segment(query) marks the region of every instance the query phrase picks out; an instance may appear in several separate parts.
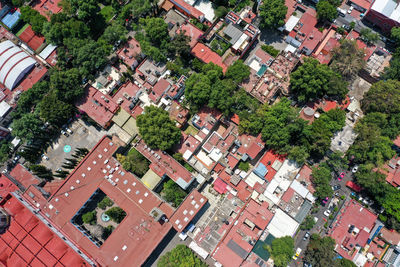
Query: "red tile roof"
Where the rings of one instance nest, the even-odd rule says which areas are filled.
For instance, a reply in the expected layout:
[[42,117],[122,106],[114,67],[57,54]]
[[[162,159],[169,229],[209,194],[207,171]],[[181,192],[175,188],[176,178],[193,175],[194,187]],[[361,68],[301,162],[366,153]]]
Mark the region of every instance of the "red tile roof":
[[37,10],[42,15],[50,19],[51,15],[54,14],[58,13],[62,11],[62,9],[59,5],[59,2],[61,2],[61,0],[37,0],[33,2],[33,9]]
[[20,164],[17,164],[10,173],[10,175],[20,183],[26,188],[33,184],[38,184],[39,181],[38,178],[33,175],[30,171]]
[[[140,88],[135,84],[130,81],[126,82],[128,83],[123,84],[117,92],[112,96],[112,100],[116,103],[119,103],[119,106],[132,115],[133,111],[129,107],[132,102],[131,103],[132,98],[136,96],[136,95],[140,90]],[[128,97],[129,99],[125,98]]]
[[225,194],[228,190],[228,186],[226,182],[224,182],[221,178],[217,178],[217,180],[216,178],[213,184],[213,187],[217,192],[221,194]]
[[76,266],[88,266],[90,265],[86,262],[60,238],[55,234],[27,208],[15,197],[10,194],[0,202],[0,207],[4,209],[11,217],[11,221],[10,226],[6,232],[0,236],[0,262],[6,266],[73,266],[69,264]]
[[400,134],[393,142],[393,144],[399,147],[400,147]]
[[259,47],[256,51],[255,54],[255,56],[259,58],[262,61],[259,63],[263,64],[266,64],[268,61],[273,59],[273,57]]
[[177,31],[177,33],[183,32],[184,34],[190,38],[190,42],[189,44],[191,48],[195,46],[198,41],[199,37],[200,37],[205,33],[199,29],[192,24],[188,22],[187,22],[183,24],[182,24],[180,28]]
[[170,220],[173,226],[178,232],[182,232],[193,219],[205,204],[207,203],[208,199],[196,190],[193,190],[185,199],[173,215]]
[[[62,229],[81,249],[91,255],[102,266],[118,265],[123,266],[140,266],[147,258],[173,226],[168,222],[161,224],[155,221],[149,214],[153,208],[162,208],[163,201],[145,186],[131,173],[124,170],[113,156],[119,146],[116,142],[121,142],[116,138],[103,137],[93,149],[80,163],[60,187],[50,198],[47,202],[41,203],[42,211],[57,227]],[[71,223],[71,219],[97,189],[100,189],[121,208],[126,211],[127,215],[124,219],[100,247],[96,246]],[[108,178],[113,180],[115,185],[111,184],[105,177],[104,171],[114,176]]]
[[2,199],[5,198],[8,193],[13,192],[19,189],[18,188],[18,187],[5,176],[1,174],[0,175],[0,196]]
[[267,209],[268,205],[265,201],[261,205],[251,199],[245,206],[233,225],[229,230],[221,242],[215,250],[213,257],[215,259],[224,266],[235,267],[241,265],[244,259],[238,254],[231,249],[232,245],[242,250],[246,253],[250,253],[253,247],[248,240],[252,240],[257,241],[273,216],[272,212]]
[[221,67],[224,73],[226,72],[227,68],[227,66],[223,63],[222,59],[218,54],[214,52],[208,47],[201,43],[197,43],[193,48],[191,52],[196,57],[202,61],[207,64],[211,62]]
[[369,8],[370,8],[373,1],[371,0],[372,1],[368,0],[351,0],[351,2],[367,10],[369,10]]
[[141,53],[141,48],[139,43],[136,39],[132,38],[124,45],[124,47],[120,49],[117,53],[118,57],[123,60],[124,63],[130,67],[134,66],[138,63],[136,57],[140,55]]
[[280,161],[282,164],[286,158],[282,156],[276,154],[270,150],[266,152],[259,162],[263,164],[267,169],[268,171],[266,175],[265,174],[265,179],[269,182],[272,180],[275,175],[277,171],[278,170],[273,169],[272,166],[276,160]]
[[180,11],[185,13],[188,15],[198,19],[198,20],[202,21],[204,17],[204,15],[202,12],[186,2],[187,1],[181,0],[169,0],[169,2],[173,3],[175,7],[176,8]]
[[101,126],[107,128],[113,116],[120,107],[112,100],[110,96],[103,95],[103,93],[91,86],[87,86],[85,90],[85,95],[79,100],[76,103],[77,108],[84,112]]
[[227,157],[229,167],[232,169],[234,169],[238,163],[239,161],[239,159],[238,159],[231,154],[229,153]]
[[154,86],[151,92],[150,94],[149,92],[149,98],[155,103],[157,103],[164,94],[171,86],[171,84],[166,80],[162,78],[154,85]]
[[160,150],[156,149],[153,150],[147,146],[143,140],[140,140],[134,147],[141,153],[149,160],[153,163],[150,166],[151,169],[161,176],[166,175],[180,186],[185,189],[194,179],[192,173],[190,172],[175,160],[173,157],[166,153],[164,153]]
[[237,137],[237,139],[243,144],[239,147],[238,152],[243,155],[246,154],[252,159],[255,159],[257,155],[261,152],[264,147],[264,143],[261,139],[261,134],[260,134],[256,137],[247,134],[243,134]]
[[[350,200],[345,204],[341,210],[339,215],[333,225],[330,235],[337,242],[336,250],[339,254],[345,258],[352,260],[356,253],[350,255],[345,249],[341,248],[344,247],[351,251],[355,248],[356,244],[361,245],[359,246],[364,247],[369,236],[369,235],[373,228],[377,219],[377,215],[365,208],[360,204],[353,200]],[[351,225],[358,229],[349,234],[348,230]]]

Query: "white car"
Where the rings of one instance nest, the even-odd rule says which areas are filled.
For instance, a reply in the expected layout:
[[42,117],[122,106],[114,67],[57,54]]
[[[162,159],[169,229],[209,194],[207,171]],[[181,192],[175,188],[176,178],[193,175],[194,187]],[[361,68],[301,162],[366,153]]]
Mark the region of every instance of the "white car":
[[49,157],[44,154],[42,154],[42,158],[46,160],[49,160]]
[[329,217],[331,214],[331,210],[327,209],[328,210],[325,210],[323,214],[327,217]]
[[351,13],[354,8],[355,7],[351,6],[350,7],[347,12],[348,14],[352,14]]

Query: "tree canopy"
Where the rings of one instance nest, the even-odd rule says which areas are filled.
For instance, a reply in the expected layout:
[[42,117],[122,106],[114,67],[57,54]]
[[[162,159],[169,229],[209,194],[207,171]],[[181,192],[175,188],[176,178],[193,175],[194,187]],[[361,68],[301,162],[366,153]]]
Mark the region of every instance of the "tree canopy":
[[362,109],[365,113],[374,112],[380,112],[388,114],[400,113],[400,81],[394,80],[389,80],[385,81],[380,81],[372,85],[370,89],[365,95],[362,101]]
[[38,136],[42,136],[44,131],[42,129],[43,123],[35,114],[31,113],[27,113],[22,115],[19,119],[13,121],[12,127],[13,133],[16,136],[25,141],[31,140],[38,137]]
[[237,60],[230,66],[228,68],[225,75],[226,78],[230,79],[239,84],[240,83],[246,79],[249,78],[250,74],[250,68],[248,65],[244,64],[242,60]]
[[302,102],[306,102],[320,98],[325,95],[342,99],[346,94],[348,90],[347,87],[347,83],[343,81],[340,75],[332,70],[327,65],[318,63],[318,60],[311,58],[306,58],[303,64],[295,71],[291,73],[290,85],[293,93],[297,95],[298,100]]
[[333,21],[337,16],[337,12],[336,7],[326,0],[321,0],[323,1],[319,1],[316,6],[318,20],[325,21]]
[[24,6],[20,8],[21,14],[21,19],[27,23],[31,25],[32,29],[35,33],[41,34],[43,31],[43,24],[47,22],[47,19],[36,10],[33,9],[29,6]]
[[350,40],[344,39],[346,40],[342,40],[340,46],[333,49],[333,56],[331,65],[330,65],[333,70],[341,74],[346,80],[350,80],[356,76],[358,72],[364,67],[366,63],[364,59],[364,51],[358,48],[358,46],[355,40]]
[[161,196],[168,202],[172,203],[172,207],[177,207],[181,204],[185,197],[186,197],[187,193],[181,188],[172,180],[168,180],[165,184],[164,182],[163,188],[161,192]]
[[330,187],[330,182],[332,178],[331,171],[325,163],[324,163],[320,165],[320,166],[312,168],[312,173],[311,180],[314,185],[316,192],[315,190],[314,196],[320,199],[323,199],[331,196],[333,192],[331,186]]
[[166,150],[170,149],[173,145],[179,142],[181,137],[181,131],[176,127],[174,122],[170,120],[168,113],[164,110],[155,106],[145,107],[145,113],[138,116],[137,119],[137,125],[139,128],[139,132],[146,144],[153,148],[158,148],[162,150]]
[[288,8],[286,7],[285,2],[284,0],[271,0],[267,1],[263,1],[263,3],[259,8],[259,15],[261,19],[260,25],[265,28],[277,28],[284,25],[285,22],[284,22]]
[[274,266],[281,267],[286,267],[294,254],[294,242],[293,238],[289,236],[284,236],[286,237],[277,238],[273,240],[269,249],[271,256],[274,261]]
[[170,267],[174,266],[179,267],[187,266],[196,267],[205,267],[208,265],[203,262],[193,253],[191,249],[186,246],[182,244],[178,244],[175,248],[168,252],[164,255],[160,257],[158,262],[157,265],[159,267]]

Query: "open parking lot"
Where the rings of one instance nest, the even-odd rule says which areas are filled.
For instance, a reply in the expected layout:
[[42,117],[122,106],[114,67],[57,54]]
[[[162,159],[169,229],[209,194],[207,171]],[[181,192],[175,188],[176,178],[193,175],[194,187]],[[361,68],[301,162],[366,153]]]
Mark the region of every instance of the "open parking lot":
[[[82,120],[77,120],[72,123],[68,128],[72,130],[72,134],[68,134],[68,136],[61,134],[60,135],[47,150],[45,154],[48,158],[48,160],[42,158],[40,163],[50,169],[54,172],[59,168],[60,168],[66,158],[71,158],[76,148],[86,148],[89,150],[93,148],[94,146],[107,132],[103,130],[99,130],[94,127],[90,125],[85,124]],[[67,144],[71,147],[70,152],[65,152],[64,149]]]

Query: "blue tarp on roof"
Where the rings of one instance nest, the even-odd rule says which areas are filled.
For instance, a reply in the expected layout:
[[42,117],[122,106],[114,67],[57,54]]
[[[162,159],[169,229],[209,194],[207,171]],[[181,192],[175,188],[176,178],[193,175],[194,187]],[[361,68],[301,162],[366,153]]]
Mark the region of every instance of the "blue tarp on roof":
[[2,20],[2,21],[10,30],[13,27],[20,17],[21,14],[17,11],[13,12],[15,13],[8,13]]
[[259,163],[257,167],[253,170],[254,173],[261,178],[264,178],[268,171],[266,167],[263,163]]

